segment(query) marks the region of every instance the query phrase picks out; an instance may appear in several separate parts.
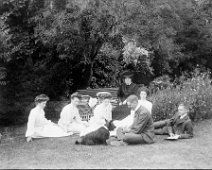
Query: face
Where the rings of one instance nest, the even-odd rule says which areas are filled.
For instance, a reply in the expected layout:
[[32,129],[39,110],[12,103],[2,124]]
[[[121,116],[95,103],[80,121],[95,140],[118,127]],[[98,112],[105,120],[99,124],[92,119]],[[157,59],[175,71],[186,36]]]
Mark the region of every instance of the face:
[[104,106],[108,106],[110,102],[110,99],[104,99],[102,102]]
[[180,116],[181,116],[188,113],[188,110],[182,105],[181,104],[178,108],[178,112]]
[[43,101],[45,102],[38,103],[39,107],[41,107],[43,109],[46,107],[47,101]]
[[147,96],[147,93],[145,91],[141,91],[140,94],[140,96],[141,100],[145,100]]
[[124,81],[126,85],[130,85],[132,83],[132,79],[128,77],[127,76],[124,80]]
[[71,98],[71,103],[75,106],[77,106],[78,105],[80,101],[79,98],[75,97],[72,99]]
[[127,102],[128,107],[132,110],[135,110],[138,104],[139,103],[135,101],[133,102]]

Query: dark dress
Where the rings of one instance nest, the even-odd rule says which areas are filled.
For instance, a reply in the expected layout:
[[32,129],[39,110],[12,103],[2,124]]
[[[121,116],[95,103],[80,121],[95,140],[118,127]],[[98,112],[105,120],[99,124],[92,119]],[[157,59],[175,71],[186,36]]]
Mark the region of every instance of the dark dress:
[[131,85],[126,85],[124,82],[119,88],[117,94],[118,99],[120,99],[123,103],[124,99],[125,101],[127,97],[133,94],[139,97],[138,94],[138,88],[139,88],[137,84],[133,83],[129,84]]
[[[133,94],[137,96],[138,96],[138,88],[139,88],[137,84],[133,83],[129,84],[131,85],[126,85],[124,82],[119,88],[117,92],[117,98],[122,102],[129,96]],[[126,104],[118,106],[112,111],[112,118],[116,120],[120,120],[124,118],[130,114],[130,110]]]

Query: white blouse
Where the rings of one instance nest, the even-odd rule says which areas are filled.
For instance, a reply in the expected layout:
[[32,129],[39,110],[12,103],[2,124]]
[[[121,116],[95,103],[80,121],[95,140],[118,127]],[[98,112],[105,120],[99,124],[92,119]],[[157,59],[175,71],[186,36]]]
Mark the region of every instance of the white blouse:
[[45,113],[44,110],[37,106],[31,110],[28,118],[27,129],[25,136],[27,137],[32,136],[37,129],[40,129],[44,127],[45,125],[53,123],[51,121],[46,119],[45,117]]
[[146,100],[139,100],[139,104],[147,109],[150,113],[151,115],[152,111],[152,103],[150,101]]
[[60,118],[58,122],[58,125],[62,126],[60,127],[68,128],[68,127],[71,123],[76,122],[80,123],[82,121],[80,116],[78,108],[76,107],[71,103],[67,105],[62,109],[60,116]]

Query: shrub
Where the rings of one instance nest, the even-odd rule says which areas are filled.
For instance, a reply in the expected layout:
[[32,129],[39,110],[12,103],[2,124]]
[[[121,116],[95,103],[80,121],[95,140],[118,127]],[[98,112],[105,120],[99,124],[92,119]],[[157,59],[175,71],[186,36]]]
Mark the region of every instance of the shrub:
[[153,103],[153,109],[152,111],[153,115],[153,119],[156,121],[168,118],[170,118],[177,110],[179,103],[183,102],[189,105],[190,107],[190,115],[191,119],[195,121],[203,119],[211,118],[212,116],[211,112],[212,98],[211,93],[212,95],[212,88],[210,76],[210,72],[205,72],[201,73],[199,70],[195,70],[193,74],[192,73],[191,78],[184,78],[179,84],[174,87],[169,87],[165,89],[161,90],[159,90],[155,93],[150,96],[150,99]]

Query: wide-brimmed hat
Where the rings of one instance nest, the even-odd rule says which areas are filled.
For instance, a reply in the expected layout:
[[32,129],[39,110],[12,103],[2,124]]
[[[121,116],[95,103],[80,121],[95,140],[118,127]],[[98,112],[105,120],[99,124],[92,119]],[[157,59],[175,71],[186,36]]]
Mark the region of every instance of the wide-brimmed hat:
[[96,95],[98,99],[104,100],[105,99],[111,99],[112,97],[111,93],[107,92],[98,92]]
[[36,96],[34,101],[37,103],[40,103],[45,101],[49,101],[49,97],[48,96],[44,94],[39,94],[41,95]]
[[125,77],[132,78],[134,76],[133,72],[129,71],[130,70],[126,70],[124,71],[119,75],[123,78],[127,78]]

